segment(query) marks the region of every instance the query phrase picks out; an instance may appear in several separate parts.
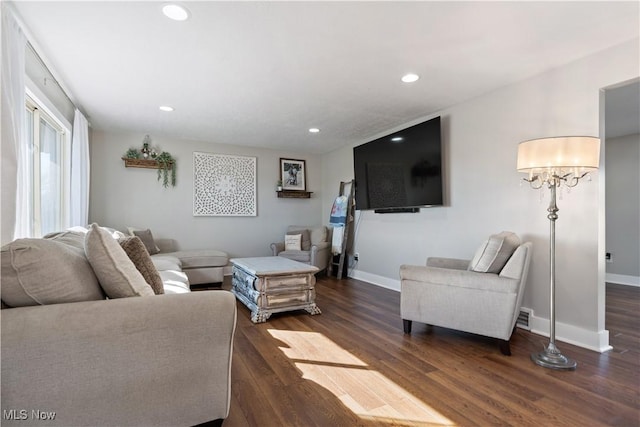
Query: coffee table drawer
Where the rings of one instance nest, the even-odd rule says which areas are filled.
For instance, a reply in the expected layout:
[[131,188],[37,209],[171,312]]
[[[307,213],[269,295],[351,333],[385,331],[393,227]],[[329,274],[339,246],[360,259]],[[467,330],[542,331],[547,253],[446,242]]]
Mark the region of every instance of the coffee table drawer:
[[307,304],[313,302],[315,298],[312,294],[315,295],[315,291],[307,290],[300,292],[292,292],[274,293],[264,294],[263,297],[266,300],[264,306],[272,309],[277,308],[298,306]]

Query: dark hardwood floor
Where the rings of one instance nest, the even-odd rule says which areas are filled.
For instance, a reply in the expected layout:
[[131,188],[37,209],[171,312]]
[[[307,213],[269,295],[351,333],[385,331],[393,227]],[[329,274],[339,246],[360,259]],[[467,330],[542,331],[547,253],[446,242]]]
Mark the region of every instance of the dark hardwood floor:
[[223,426],[413,426],[418,425],[503,426],[599,425],[640,426],[640,288],[612,285],[607,286],[607,327],[614,350],[603,354],[558,342],[561,352],[578,361],[577,371],[561,372],[539,367],[530,361],[530,353],[542,349],[547,342],[546,338],[518,329],[511,340],[512,357],[502,356],[494,340],[414,322],[412,335],[404,335],[399,314],[399,293],[351,279],[342,280],[320,277],[317,284],[317,302],[323,314],[312,316],[303,311],[273,315],[266,323],[252,325],[247,307],[238,302],[238,320],[233,357],[231,411]]

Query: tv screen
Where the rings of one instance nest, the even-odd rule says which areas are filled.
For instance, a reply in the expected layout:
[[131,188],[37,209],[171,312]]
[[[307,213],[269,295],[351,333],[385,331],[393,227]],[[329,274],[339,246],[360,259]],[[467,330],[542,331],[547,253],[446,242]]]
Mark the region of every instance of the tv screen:
[[395,211],[399,208],[414,208],[443,205],[440,116],[374,140],[353,148],[356,209],[361,210]]

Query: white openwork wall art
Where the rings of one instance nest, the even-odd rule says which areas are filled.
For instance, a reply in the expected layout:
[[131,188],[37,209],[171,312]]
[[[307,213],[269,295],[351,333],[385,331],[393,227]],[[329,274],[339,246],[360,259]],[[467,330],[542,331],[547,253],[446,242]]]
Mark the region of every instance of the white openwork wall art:
[[257,216],[256,203],[256,157],[225,155],[200,152],[194,152],[194,197],[193,216]]

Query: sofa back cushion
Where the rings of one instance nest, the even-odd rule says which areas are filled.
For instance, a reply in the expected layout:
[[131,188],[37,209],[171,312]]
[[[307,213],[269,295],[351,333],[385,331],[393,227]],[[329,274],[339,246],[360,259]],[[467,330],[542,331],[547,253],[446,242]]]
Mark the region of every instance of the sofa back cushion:
[[2,247],[1,254],[1,275],[2,279],[1,296],[2,301],[11,307],[53,304],[104,299],[104,295],[92,268],[85,255],[84,250],[59,241],[47,239],[19,239]]
[[111,234],[94,223],[90,227],[85,237],[85,252],[102,288],[109,298],[118,298],[136,296],[145,296],[156,295],[117,241],[113,238]]
[[477,251],[469,266],[469,270],[477,272],[490,273],[499,273],[505,265],[511,256],[520,244],[520,239],[515,233],[504,231],[503,232],[490,236],[488,240],[483,243]]
[[69,245],[75,247],[84,251],[84,243],[86,231],[65,230],[65,231],[56,232],[47,234],[42,238],[52,240]]

